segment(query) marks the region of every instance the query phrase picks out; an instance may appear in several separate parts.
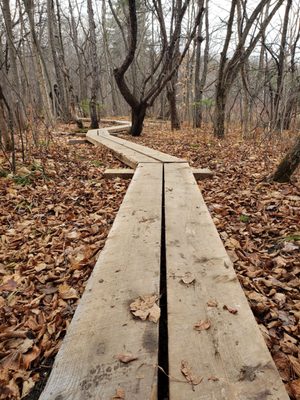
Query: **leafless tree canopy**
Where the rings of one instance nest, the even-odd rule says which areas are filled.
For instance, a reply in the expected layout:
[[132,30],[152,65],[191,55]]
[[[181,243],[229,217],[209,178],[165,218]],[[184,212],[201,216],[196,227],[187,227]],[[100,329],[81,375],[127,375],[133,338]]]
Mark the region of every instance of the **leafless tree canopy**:
[[300,87],[299,78],[299,54],[300,20],[298,0],[231,0],[218,5],[207,0],[101,0],[41,0],[0,0],[0,123],[2,148],[13,152],[16,140],[33,121],[39,120],[49,129],[59,121],[76,121],[80,126],[80,118],[90,116],[92,128],[97,128],[102,115],[132,115],[132,135],[141,135],[145,115],[171,121],[171,129],[179,129],[183,120],[199,129],[203,123],[212,125],[215,135],[222,138],[231,124],[240,124],[243,138],[252,137],[258,129],[268,135],[299,127],[298,107]]

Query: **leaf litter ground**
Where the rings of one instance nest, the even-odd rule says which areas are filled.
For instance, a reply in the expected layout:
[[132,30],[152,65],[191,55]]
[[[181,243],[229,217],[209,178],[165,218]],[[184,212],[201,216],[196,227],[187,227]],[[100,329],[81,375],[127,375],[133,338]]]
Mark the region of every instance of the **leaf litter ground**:
[[[67,137],[54,135],[49,148],[42,148],[31,154],[31,160],[26,165],[19,163],[16,177],[0,177],[1,223],[0,262],[0,399],[37,399],[45,381],[50,372],[53,359],[61,343],[99,252],[103,247],[109,231],[127,188],[129,182],[121,179],[107,180],[102,177],[106,167],[117,168],[121,165],[107,149],[86,144],[71,146],[67,144]],[[2,159],[2,170],[5,165]]]
[[215,174],[213,178],[198,183],[217,229],[232,260],[237,274],[262,333],[292,400],[300,400],[300,295],[299,291],[300,259],[299,255],[300,241],[300,170],[296,172],[290,184],[270,183],[267,179],[292,143],[292,135],[274,139],[257,137],[246,141],[240,139],[240,133],[237,129],[229,133],[224,141],[217,140],[210,133],[209,129],[193,129],[184,127],[179,131],[171,132],[166,123],[147,123],[141,138],[133,138],[127,135],[122,137],[187,160],[191,166],[199,168],[210,168]]
[[[51,369],[52,364],[99,252],[103,248],[107,235],[129,183],[122,180],[103,180],[104,169],[122,166],[105,148],[88,145],[68,146],[64,135],[55,135],[50,148],[33,153],[29,165],[20,164],[16,179],[0,177],[1,217],[0,268],[0,366],[0,399],[37,399]],[[299,258],[300,220],[299,173],[293,178],[293,184],[278,184],[265,182],[264,178],[270,174],[286,150],[289,141],[264,142],[260,140],[240,141],[237,132],[233,132],[223,141],[216,140],[207,131],[184,128],[179,132],[172,132],[163,124],[148,124],[142,138],[123,137],[188,160],[193,167],[208,167],[215,172],[214,179],[198,182],[206,202],[234,266],[260,328],[292,400],[300,398],[299,320],[300,316],[299,277],[300,267]],[[62,126],[61,131],[70,129]]]

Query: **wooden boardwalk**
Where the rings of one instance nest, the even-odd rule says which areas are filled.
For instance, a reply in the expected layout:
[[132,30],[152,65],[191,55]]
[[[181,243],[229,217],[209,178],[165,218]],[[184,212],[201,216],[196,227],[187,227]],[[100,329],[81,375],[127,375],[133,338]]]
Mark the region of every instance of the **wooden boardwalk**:
[[[95,144],[101,144],[109,148],[126,164],[136,170],[102,252],[97,262],[56,359],[48,383],[39,400],[123,400],[289,400],[288,396],[239,283],[231,262],[220,239],[197,185],[192,170],[184,160],[111,136],[107,129],[88,131],[87,140]],[[161,316],[159,317],[157,304],[161,305]]]

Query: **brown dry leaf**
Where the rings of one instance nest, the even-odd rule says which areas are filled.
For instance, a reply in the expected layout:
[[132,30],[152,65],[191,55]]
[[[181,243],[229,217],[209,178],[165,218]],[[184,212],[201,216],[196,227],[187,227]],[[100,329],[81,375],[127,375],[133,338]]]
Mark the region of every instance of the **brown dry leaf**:
[[112,397],[112,400],[124,400],[125,398],[125,390],[123,388],[119,388],[116,390],[116,394]]
[[71,240],[74,239],[79,239],[81,235],[80,232],[74,230],[72,231],[68,233],[67,233],[66,237]]
[[185,285],[189,285],[195,282],[196,280],[194,276],[189,272],[187,272],[181,279],[181,283],[182,281]]
[[31,377],[29,379],[24,381],[23,383],[22,392],[22,398],[29,394],[29,393],[31,390],[35,385],[35,383]]
[[7,356],[1,360],[1,367],[4,367],[2,368],[10,370],[14,371],[18,371],[22,369],[22,356],[20,352],[14,352],[12,353],[11,353]]
[[130,304],[130,310],[133,315],[143,320],[144,322],[147,318],[152,322],[157,323],[160,317],[160,309],[156,302],[157,301],[159,297],[156,295],[144,295],[139,297],[136,300]]
[[4,284],[0,286],[0,292],[5,291],[15,291],[17,287],[17,282],[12,279],[9,280]]
[[40,272],[46,269],[47,268],[47,264],[43,262],[38,264],[33,268],[38,272]]
[[199,321],[194,325],[194,329],[198,331],[208,330],[211,326],[211,321],[207,320],[201,320]]
[[115,358],[122,362],[126,364],[130,362],[138,359],[138,357],[133,355],[134,354],[127,352],[129,353],[121,353],[116,355]]
[[290,375],[290,363],[288,357],[282,352],[278,352],[273,355],[273,357],[274,361],[277,367],[281,377],[283,380],[284,381],[289,381]]
[[213,300],[209,300],[207,303],[207,306],[210,307],[217,307],[218,306],[218,302],[217,301],[212,299]]
[[34,346],[30,352],[23,355],[23,364],[25,369],[27,370],[30,366],[31,362],[33,362],[40,354],[41,350],[36,346]]
[[34,341],[32,339],[26,338],[22,344],[18,347],[18,351],[22,352],[20,353],[25,353],[30,349],[33,347]]
[[238,310],[229,306],[225,305],[224,304],[223,309],[228,311],[229,313],[233,314],[237,314],[238,312]]
[[295,379],[297,380],[294,380],[289,384],[292,394],[296,400],[299,400],[300,398],[300,379]]
[[291,355],[288,355],[288,357],[291,363],[294,372],[299,378],[300,376],[300,362],[299,358],[297,358]]
[[203,378],[195,375],[194,374],[191,367],[189,365],[187,361],[183,360],[181,362],[181,372],[184,376],[188,383],[189,383],[193,386],[199,385],[202,382]]
[[66,283],[64,283],[58,286],[60,287],[58,288],[61,298],[65,300],[70,299],[77,299],[78,297],[77,290],[71,287]]

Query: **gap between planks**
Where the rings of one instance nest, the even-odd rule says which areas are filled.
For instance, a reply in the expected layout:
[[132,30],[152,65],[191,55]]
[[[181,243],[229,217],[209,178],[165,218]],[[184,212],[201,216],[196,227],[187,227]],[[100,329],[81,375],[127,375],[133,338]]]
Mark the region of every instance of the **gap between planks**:
[[[129,304],[139,296],[154,293],[159,295],[160,271],[162,188],[162,164],[140,164],[129,187],[117,216],[76,311],[55,361],[51,374],[40,400],[75,400],[92,399],[111,400],[119,388],[124,388],[128,400],[155,399],[157,390],[158,332],[158,324],[134,319],[129,311]],[[114,358],[117,353],[130,352],[139,358],[128,364],[123,364]]]

